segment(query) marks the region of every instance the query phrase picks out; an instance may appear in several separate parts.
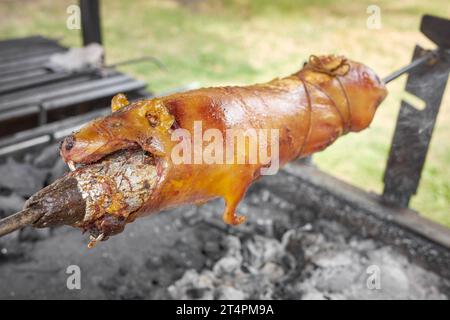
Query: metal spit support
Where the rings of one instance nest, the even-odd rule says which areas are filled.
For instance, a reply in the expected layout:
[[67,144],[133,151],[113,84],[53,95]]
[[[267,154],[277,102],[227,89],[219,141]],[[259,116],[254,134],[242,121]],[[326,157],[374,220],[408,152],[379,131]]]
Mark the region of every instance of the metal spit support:
[[98,0],[80,0],[79,5],[80,3],[81,15],[82,29],[83,45],[87,45],[91,43],[95,43],[102,44],[101,26],[100,19],[100,5]]
[[[402,100],[384,176],[384,182],[383,201],[402,207],[407,207],[411,198],[417,191],[427,153],[449,75],[450,67],[450,20],[427,15],[422,18],[421,31],[439,47],[434,52],[433,57],[409,70],[405,91],[417,97],[425,102],[425,108],[421,110],[416,108],[406,101]],[[430,53],[417,45],[413,55],[413,62]]]

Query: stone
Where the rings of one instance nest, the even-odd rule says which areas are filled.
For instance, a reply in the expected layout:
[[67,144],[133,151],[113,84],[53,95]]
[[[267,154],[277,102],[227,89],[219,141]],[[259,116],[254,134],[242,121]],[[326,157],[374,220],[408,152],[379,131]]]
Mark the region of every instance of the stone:
[[48,183],[50,184],[54,182],[56,180],[61,177],[70,170],[67,165],[62,159],[58,159],[52,169],[51,169]]

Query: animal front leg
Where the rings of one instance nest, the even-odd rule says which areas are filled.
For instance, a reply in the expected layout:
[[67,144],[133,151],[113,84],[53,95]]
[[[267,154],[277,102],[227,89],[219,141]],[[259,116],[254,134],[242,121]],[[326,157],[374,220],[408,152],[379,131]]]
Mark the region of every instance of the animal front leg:
[[226,224],[233,225],[238,225],[246,221],[246,217],[243,215],[239,215],[235,212],[240,202],[244,197],[249,184],[247,183],[243,186],[238,184],[242,184],[242,181],[236,185],[232,187],[236,189],[230,189],[230,192],[224,196],[225,203],[225,207],[223,215],[223,220]]

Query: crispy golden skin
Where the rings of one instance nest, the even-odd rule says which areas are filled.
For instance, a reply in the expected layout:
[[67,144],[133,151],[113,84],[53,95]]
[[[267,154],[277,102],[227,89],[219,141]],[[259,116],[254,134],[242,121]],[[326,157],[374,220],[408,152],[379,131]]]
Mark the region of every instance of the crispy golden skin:
[[250,184],[258,177],[264,164],[174,164],[171,158],[171,152],[177,142],[171,140],[171,134],[175,128],[184,128],[194,136],[194,121],[201,121],[203,130],[217,128],[225,137],[227,129],[279,129],[279,163],[282,165],[296,158],[303,157],[324,149],[342,135],[350,131],[359,131],[369,126],[376,110],[387,94],[385,86],[372,70],[362,64],[334,56],[312,56],[302,70],[290,76],[265,83],[242,87],[227,87],[205,88],[129,104],[121,95],[113,99],[111,115],[91,122],[65,140],[61,147],[61,154],[65,161],[87,164],[96,161],[117,150],[139,147],[155,155],[157,159],[158,181],[153,193],[141,208],[127,216],[127,222],[133,221],[136,217],[186,203],[200,203],[220,196],[227,202],[223,217],[226,223],[238,224],[244,221],[244,217],[236,215],[235,210]]

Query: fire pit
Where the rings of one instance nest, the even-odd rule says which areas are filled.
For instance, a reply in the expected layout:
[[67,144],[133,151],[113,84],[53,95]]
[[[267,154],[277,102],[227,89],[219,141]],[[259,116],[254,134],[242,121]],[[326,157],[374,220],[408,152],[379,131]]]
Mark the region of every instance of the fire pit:
[[[124,234],[90,250],[81,248],[88,244],[80,238],[78,231],[64,227],[50,230],[25,229],[1,239],[0,282],[8,289],[1,292],[0,298],[41,298],[184,299],[424,299],[446,299],[450,293],[450,283],[446,277],[421,267],[416,259],[410,259],[394,245],[388,245],[377,238],[357,235],[352,228],[331,218],[336,215],[335,207],[339,207],[337,200],[322,198],[328,205],[320,206],[292,201],[302,191],[306,198],[318,192],[290,173],[285,172],[279,176],[270,177],[254,185],[239,211],[249,216],[248,223],[238,227],[226,227],[219,219],[223,203],[216,201],[200,207],[192,206],[158,214],[128,226]],[[80,266],[82,290],[68,290],[66,284],[68,267],[73,265]],[[368,280],[374,268],[379,268],[381,275],[380,288],[368,286]],[[411,239],[400,232],[398,240],[413,244]],[[348,215],[368,214],[346,207]],[[370,224],[366,224],[365,232],[369,233]],[[424,244],[415,242],[416,247]]]

